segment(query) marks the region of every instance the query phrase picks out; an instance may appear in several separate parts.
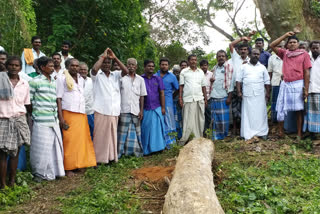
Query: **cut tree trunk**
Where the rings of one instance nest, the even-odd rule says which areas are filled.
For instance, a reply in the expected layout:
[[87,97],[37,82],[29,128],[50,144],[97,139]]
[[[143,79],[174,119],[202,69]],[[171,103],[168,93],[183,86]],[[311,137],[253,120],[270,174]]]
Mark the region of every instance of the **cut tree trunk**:
[[214,157],[214,145],[212,141],[203,138],[199,138],[190,142],[181,150],[177,161],[172,179],[167,193],[165,197],[165,201],[163,211],[164,214],[206,214],[210,213],[217,214],[223,214],[224,212],[217,198],[213,181],[212,165],[212,161]]
[[260,11],[262,19],[266,29],[272,40],[274,40],[290,30],[291,32],[296,25],[300,25],[302,28],[302,32],[297,36],[302,40],[314,40],[320,38],[320,18],[316,15],[317,11],[313,11],[310,6],[311,0],[254,0],[255,4]]

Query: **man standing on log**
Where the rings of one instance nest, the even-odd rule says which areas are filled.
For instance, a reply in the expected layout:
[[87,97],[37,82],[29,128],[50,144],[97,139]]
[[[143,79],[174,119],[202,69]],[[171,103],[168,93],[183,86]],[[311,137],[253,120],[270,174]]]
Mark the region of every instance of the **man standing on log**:
[[[277,115],[277,120],[281,122],[279,122],[279,136],[283,137],[284,134],[283,129],[283,123],[285,115],[290,111],[295,111],[297,116],[298,139],[301,139],[302,135],[302,130],[304,103],[304,99],[308,97],[309,82],[310,78],[310,74],[309,69],[312,67],[309,54],[305,50],[299,49],[299,39],[296,37],[294,32],[288,32],[282,36],[271,43],[270,46],[275,53],[283,60],[283,81],[281,84],[276,107]],[[280,44],[281,40],[282,41],[288,37],[287,46],[288,50],[276,47]]]
[[306,117],[304,121],[304,129],[306,132],[306,128],[309,132],[314,133],[319,133],[320,131],[320,76],[320,41],[312,41],[310,44],[311,54],[312,52],[311,64],[312,62],[312,67],[310,71],[310,81],[308,99],[307,109],[307,113]]
[[181,107],[183,107],[183,133],[180,143],[184,145],[188,140],[192,133],[196,139],[203,136],[204,127],[205,119],[204,112],[205,114],[205,107],[207,103],[206,81],[204,73],[201,69],[197,68],[197,56],[193,54],[188,56],[188,62],[189,66],[181,71],[180,78],[179,101]]
[[[237,92],[239,97],[242,97],[242,104],[241,127],[241,136],[248,140],[256,136],[260,136],[266,138],[268,131],[268,120],[266,103],[269,99],[270,93],[270,80],[268,72],[265,66],[259,62],[260,50],[255,48],[252,51],[249,62],[241,66],[236,80],[237,82]],[[265,88],[267,89],[265,95]]]

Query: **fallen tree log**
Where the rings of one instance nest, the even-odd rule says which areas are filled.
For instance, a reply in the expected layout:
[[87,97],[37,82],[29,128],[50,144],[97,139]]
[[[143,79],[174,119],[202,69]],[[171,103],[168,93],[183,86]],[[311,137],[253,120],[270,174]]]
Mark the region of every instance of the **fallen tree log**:
[[217,198],[214,186],[212,168],[212,162],[214,155],[214,146],[212,141],[204,138],[199,138],[188,143],[185,147],[181,149],[167,194],[165,196],[165,201],[163,209],[163,214],[223,214],[224,212]]

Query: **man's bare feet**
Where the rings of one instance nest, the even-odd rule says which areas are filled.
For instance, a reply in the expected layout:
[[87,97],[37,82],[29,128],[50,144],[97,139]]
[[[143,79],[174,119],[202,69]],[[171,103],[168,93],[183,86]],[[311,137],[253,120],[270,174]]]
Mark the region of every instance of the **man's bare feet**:
[[67,177],[71,177],[75,175],[76,174],[72,171],[70,170],[66,170],[68,171],[65,171]]

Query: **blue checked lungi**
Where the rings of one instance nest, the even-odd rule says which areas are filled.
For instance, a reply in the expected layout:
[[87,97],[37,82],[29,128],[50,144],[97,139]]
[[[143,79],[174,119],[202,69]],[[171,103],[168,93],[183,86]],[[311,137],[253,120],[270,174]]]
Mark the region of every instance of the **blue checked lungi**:
[[271,118],[273,122],[277,122],[277,118],[276,105],[279,92],[280,86],[272,86],[272,95],[271,110]]
[[175,136],[173,135],[176,130],[176,125],[174,116],[174,112],[173,107],[165,107],[166,114],[164,116],[165,129],[165,133],[166,147],[169,148],[170,148],[170,144],[172,144],[176,142]]
[[89,127],[90,130],[91,140],[93,140],[93,136],[94,126],[94,114],[90,114],[92,115],[87,115]]
[[159,151],[164,150],[166,146],[165,137],[165,129],[164,118],[161,111],[161,107],[159,107],[153,110],[144,110],[144,114],[141,127],[141,137],[144,155],[147,155],[151,153]]
[[287,112],[292,111],[300,111],[304,109],[303,88],[304,84],[303,80],[296,80],[298,81],[288,82],[282,81],[280,88],[276,106],[277,116],[277,120],[280,121],[284,121],[284,119],[287,114]]
[[223,98],[217,99],[219,98],[213,98],[211,104],[211,108],[212,128],[213,131],[212,140],[219,140],[223,139],[228,135],[229,127],[229,116],[230,112],[229,111],[229,107],[226,103],[227,98]]
[[308,95],[307,110],[304,121],[304,125],[303,130],[306,131],[306,130],[310,132],[319,133],[320,131],[320,93],[312,93]]
[[120,116],[118,126],[118,158],[120,158],[122,154],[123,155],[134,155],[137,157],[143,156],[143,152],[141,140],[141,129],[139,117],[130,113],[121,113]]
[[178,99],[174,99],[173,102],[174,100],[173,104],[174,103],[173,107],[174,111],[174,116],[176,124],[176,130],[178,135],[178,139],[180,139],[182,136],[182,126],[183,128],[182,121],[182,109],[179,104]]

